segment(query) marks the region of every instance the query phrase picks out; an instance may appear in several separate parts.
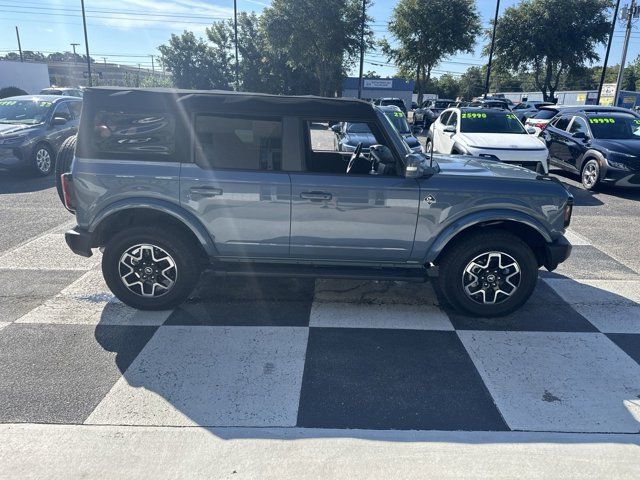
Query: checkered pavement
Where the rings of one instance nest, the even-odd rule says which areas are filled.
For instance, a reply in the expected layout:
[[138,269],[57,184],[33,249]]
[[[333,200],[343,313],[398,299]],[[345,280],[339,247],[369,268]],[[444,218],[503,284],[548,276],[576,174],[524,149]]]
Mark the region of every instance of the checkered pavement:
[[441,307],[430,285],[364,281],[279,279],[225,279],[205,276],[189,302],[170,312],[139,312],[124,306],[108,290],[99,271],[99,254],[86,260],[69,252],[60,233],[51,232],[0,255],[0,395],[0,424],[17,422],[115,425],[273,427],[308,427],[350,429],[529,431],[630,433],[640,431],[640,275],[572,233],[568,235],[575,247],[571,259],[554,273],[543,272],[532,299],[520,311],[501,319],[473,319]]

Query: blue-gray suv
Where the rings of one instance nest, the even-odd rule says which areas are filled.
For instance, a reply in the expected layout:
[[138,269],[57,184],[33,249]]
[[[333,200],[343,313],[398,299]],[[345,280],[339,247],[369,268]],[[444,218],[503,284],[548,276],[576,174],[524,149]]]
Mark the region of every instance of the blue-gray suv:
[[[93,248],[103,248],[102,267],[107,286],[125,303],[139,309],[167,309],[185,301],[205,268],[221,275],[254,276],[344,277],[422,282],[432,277],[443,301],[465,313],[486,317],[504,315],[520,307],[533,292],[541,265],[552,271],[572,250],[563,235],[571,217],[572,197],[559,182],[519,167],[479,158],[414,154],[381,109],[361,101],[332,98],[276,96],[233,92],[108,88],[87,89],[71,170],[61,176],[65,206],[76,214],[77,227],[66,233],[67,244],[79,255],[90,256]],[[336,151],[331,126],[340,122],[365,123],[377,141],[365,155],[359,145],[354,152]]]

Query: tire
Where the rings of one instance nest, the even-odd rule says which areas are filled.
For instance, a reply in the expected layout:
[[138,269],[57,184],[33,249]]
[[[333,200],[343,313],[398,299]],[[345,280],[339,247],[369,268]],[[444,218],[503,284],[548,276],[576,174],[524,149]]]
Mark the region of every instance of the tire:
[[[503,316],[513,312],[519,308],[529,299],[536,285],[538,276],[538,262],[531,248],[517,236],[505,231],[494,229],[468,235],[458,241],[446,250],[438,263],[439,267],[438,288],[447,303],[460,312],[473,316],[486,318]],[[479,280],[474,286],[474,277]],[[484,270],[479,267],[487,265]],[[499,263],[503,268],[498,268]],[[474,261],[476,265],[472,267]]]
[[593,191],[597,189],[599,185],[600,179],[600,166],[597,160],[593,159],[589,159],[582,167],[580,175],[582,186],[587,190]]
[[426,154],[431,154],[432,142],[431,138],[427,138],[425,142],[425,150]]
[[72,135],[65,140],[59,149],[55,165],[55,181],[56,187],[60,201],[64,203],[64,198],[62,188],[61,175],[69,172],[74,155],[76,143],[76,136]]
[[[109,288],[123,303],[140,310],[161,310],[174,308],[186,300],[200,278],[201,265],[197,247],[183,234],[175,230],[150,227],[132,227],[117,233],[107,242],[102,259],[102,269],[105,280]],[[134,267],[141,270],[140,275],[150,274],[152,276],[158,274],[155,282],[149,278],[142,285],[142,278],[133,271]],[[139,256],[140,260],[136,265],[133,260]],[[129,288],[125,283],[125,279],[130,283]],[[141,294],[142,287],[147,296]],[[141,244],[149,247],[140,249]],[[163,278],[158,272],[166,273]],[[152,254],[156,261],[152,259]]]
[[55,154],[51,146],[45,143],[41,143],[36,146],[32,154],[31,165],[31,169],[36,175],[44,177],[49,176],[54,171],[55,165]]

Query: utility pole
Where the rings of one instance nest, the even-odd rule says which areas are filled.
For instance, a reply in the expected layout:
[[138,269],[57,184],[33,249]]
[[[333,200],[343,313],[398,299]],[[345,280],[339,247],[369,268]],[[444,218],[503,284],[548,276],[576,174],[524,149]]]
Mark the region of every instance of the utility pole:
[[152,80],[152,85],[155,86],[155,70],[154,59],[154,55],[150,55],[151,59],[152,69],[152,75],[151,82]]
[[78,43],[71,43],[70,45],[72,46],[73,52],[73,62],[74,64],[77,63],[76,50],[76,46],[80,46],[79,45]]
[[487,69],[485,84],[484,94],[485,99],[489,90],[490,77],[494,47],[495,43],[495,36],[498,19],[499,10],[500,4],[500,0],[496,0],[496,8],[494,18],[492,36],[488,62]]
[[101,57],[103,58],[103,63],[106,70],[107,62],[107,61],[106,57]]
[[234,29],[235,51],[235,75],[236,91],[239,91],[239,72],[238,41],[237,17],[237,0],[234,0]]
[[365,48],[364,43],[364,39],[366,16],[366,0],[362,0],[362,9],[360,45],[360,61],[359,70],[358,93],[358,99],[362,99],[363,77],[364,53]]
[[620,67],[617,78],[616,88],[614,96],[614,101],[613,106],[617,106],[624,70],[625,65],[628,46],[629,41],[632,27],[632,21],[635,14],[636,8],[636,0],[632,0],[629,10],[623,9],[623,13],[626,13],[627,19],[627,23],[625,37],[620,65]]
[[88,86],[90,87],[92,86],[91,63],[88,40],[85,11],[84,0],[81,0],[82,15],[83,21],[84,34],[86,54],[87,59],[88,75]]
[[620,0],[617,0],[614,12],[612,21],[605,55],[604,62],[597,93],[596,101],[596,105],[599,105],[600,101],[601,93],[605,79],[609,56],[610,51],[612,43],[620,4]]
[[19,53],[20,57],[20,61],[23,62],[24,60],[21,45],[18,27],[16,25],[15,27],[18,45]]

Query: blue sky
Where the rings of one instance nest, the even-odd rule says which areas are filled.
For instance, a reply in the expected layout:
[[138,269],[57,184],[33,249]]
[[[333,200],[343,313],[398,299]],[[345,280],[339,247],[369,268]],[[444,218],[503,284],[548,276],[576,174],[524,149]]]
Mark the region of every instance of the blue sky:
[[[98,61],[114,62],[151,68],[151,55],[158,55],[157,46],[167,41],[171,33],[179,33],[186,28],[202,36],[210,20],[232,17],[234,0],[85,0],[91,55]],[[80,43],[79,52],[84,52],[82,24],[80,13],[80,0],[0,0],[0,54],[17,49],[15,26],[19,27],[23,50],[31,50],[47,52],[71,50],[70,43]],[[482,45],[478,44],[475,53],[457,55],[446,60],[436,69],[436,76],[447,71],[458,75],[471,65],[483,65],[487,60],[480,55]],[[374,17],[374,30],[378,38],[388,36],[386,25],[396,2],[391,0],[377,0],[369,13]],[[385,76],[394,74],[395,69],[391,66],[385,66],[386,60],[379,52],[369,52],[366,57],[365,71],[373,70]],[[495,0],[477,0],[477,4],[484,26],[488,25],[495,11]],[[609,63],[619,62],[624,33],[623,25],[619,21]],[[269,4],[269,0],[238,0],[238,10],[259,12]],[[640,33],[633,33],[627,60],[632,60],[640,51]],[[517,0],[501,0],[501,10],[519,2]],[[605,50],[603,46],[600,50],[602,59]]]

